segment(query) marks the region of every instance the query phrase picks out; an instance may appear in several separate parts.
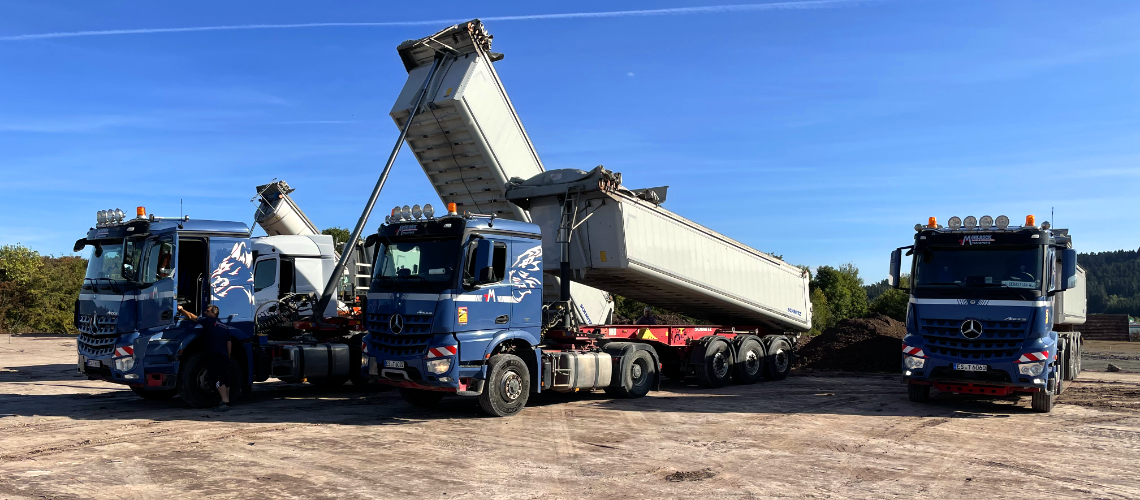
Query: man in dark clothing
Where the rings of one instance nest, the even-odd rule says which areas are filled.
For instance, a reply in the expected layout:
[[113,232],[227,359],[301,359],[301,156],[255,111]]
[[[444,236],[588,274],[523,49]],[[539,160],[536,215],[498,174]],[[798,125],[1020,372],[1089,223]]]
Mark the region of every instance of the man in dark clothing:
[[218,322],[219,308],[214,305],[208,305],[201,316],[197,316],[179,306],[178,311],[189,319],[196,322],[202,326],[208,360],[207,377],[214,382],[222,402],[212,410],[221,412],[229,410],[229,362],[231,347],[228,330],[226,326]]
[[643,310],[643,315],[635,321],[635,325],[657,325],[657,321],[652,313],[652,309],[647,305]]

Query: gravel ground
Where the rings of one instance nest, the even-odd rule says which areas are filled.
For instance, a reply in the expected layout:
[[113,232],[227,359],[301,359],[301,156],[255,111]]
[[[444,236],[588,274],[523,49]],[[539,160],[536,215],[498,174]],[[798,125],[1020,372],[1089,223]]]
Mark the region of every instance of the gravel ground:
[[991,401],[940,395],[924,406],[908,402],[897,375],[810,373],[779,382],[706,390],[676,383],[639,400],[609,400],[598,394],[538,399],[514,419],[484,418],[470,401],[450,398],[432,411],[412,409],[391,392],[367,394],[344,389],[330,394],[300,385],[258,384],[253,399],[224,414],[184,408],[177,402],[144,402],[122,387],[83,379],[74,372],[74,340],[57,336],[0,338],[0,498],[341,498],[345,497],[522,498],[630,497],[989,498],[1027,490],[1064,498],[1140,498],[1140,414],[1135,406],[1140,374],[1085,372],[1050,415],[1029,412],[1027,399]]

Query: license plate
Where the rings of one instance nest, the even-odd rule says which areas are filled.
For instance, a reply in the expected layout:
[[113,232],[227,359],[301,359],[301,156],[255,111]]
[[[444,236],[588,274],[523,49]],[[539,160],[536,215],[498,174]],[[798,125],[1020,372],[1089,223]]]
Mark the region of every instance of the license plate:
[[405,362],[403,361],[389,360],[385,360],[385,367],[390,368],[405,368]]
[[984,372],[988,371],[988,365],[978,364],[955,364],[955,368],[956,370],[976,372]]
[[86,362],[86,366],[90,368],[101,368],[101,362],[98,360],[87,360]]

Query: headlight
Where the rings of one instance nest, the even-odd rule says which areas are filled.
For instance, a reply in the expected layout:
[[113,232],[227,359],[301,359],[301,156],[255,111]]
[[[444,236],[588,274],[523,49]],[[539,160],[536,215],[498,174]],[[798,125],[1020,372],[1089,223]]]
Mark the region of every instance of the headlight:
[[426,362],[426,367],[429,372],[433,374],[442,374],[449,371],[451,363],[451,357],[444,358],[430,360]]
[[923,358],[912,356],[904,356],[904,365],[909,369],[920,369],[924,367],[925,359]]
[[132,356],[125,357],[119,358],[113,360],[116,370],[121,371],[129,371],[133,369],[135,365],[135,358]]
[[1019,373],[1023,375],[1034,376],[1040,375],[1043,371],[1045,367],[1046,362],[1042,362],[1030,363],[1023,363],[1018,365]]

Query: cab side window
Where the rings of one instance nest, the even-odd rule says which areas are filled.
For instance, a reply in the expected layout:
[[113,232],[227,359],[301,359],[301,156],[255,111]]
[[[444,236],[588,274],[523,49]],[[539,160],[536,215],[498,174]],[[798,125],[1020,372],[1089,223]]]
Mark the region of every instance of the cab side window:
[[145,284],[150,284],[171,276],[174,272],[173,256],[174,248],[172,239],[166,238],[160,238],[160,239],[149,242],[144,253],[144,264],[141,281]]
[[501,282],[504,279],[506,270],[507,250],[507,244],[495,241],[493,249],[493,266],[495,275],[497,282]]
[[277,263],[277,259],[268,259],[257,262],[254,271],[254,292],[257,292],[273,285],[276,281]]
[[[506,243],[500,242],[493,242],[492,265],[494,272],[495,281],[488,283],[482,283],[483,285],[501,282],[505,277],[508,249]],[[476,267],[476,255],[477,241],[473,241],[468,244],[466,251],[466,260],[463,271],[463,284],[472,283],[478,278],[477,274],[479,271]]]

